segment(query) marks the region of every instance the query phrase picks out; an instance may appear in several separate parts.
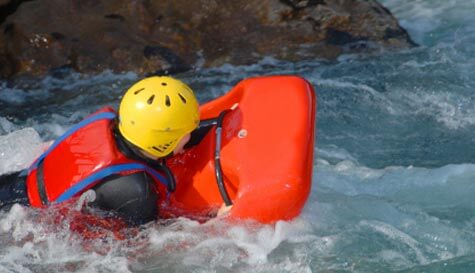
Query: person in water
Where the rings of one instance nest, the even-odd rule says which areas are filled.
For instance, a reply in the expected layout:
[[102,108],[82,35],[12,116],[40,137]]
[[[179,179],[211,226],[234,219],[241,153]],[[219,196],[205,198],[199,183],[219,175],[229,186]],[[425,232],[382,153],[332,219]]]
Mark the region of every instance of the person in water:
[[70,200],[92,191],[93,201],[91,205],[113,213],[131,225],[139,225],[158,219],[158,199],[175,189],[173,176],[165,163],[165,158],[181,152],[199,123],[198,102],[190,87],[178,80],[168,76],[153,76],[139,81],[130,87],[123,96],[117,113],[110,107],[103,108],[76,125],[55,141],[32,165],[28,170],[0,177],[0,208],[7,208],[16,203],[27,206],[44,207]]

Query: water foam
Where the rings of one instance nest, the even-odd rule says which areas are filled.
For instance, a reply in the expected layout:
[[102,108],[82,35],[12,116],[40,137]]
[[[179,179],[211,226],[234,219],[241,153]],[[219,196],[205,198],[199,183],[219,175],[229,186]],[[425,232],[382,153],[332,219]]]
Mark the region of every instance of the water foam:
[[291,222],[279,222],[274,225],[262,225],[252,222],[230,223],[217,219],[202,224],[183,218],[175,221],[171,224],[166,226],[159,226],[150,231],[150,240],[149,254],[151,255],[149,263],[152,268],[164,270],[171,270],[188,271],[193,268],[202,272],[208,272],[223,269],[235,272],[245,272],[251,268],[259,272],[264,272],[277,263],[281,263],[290,268],[309,268],[304,257],[300,257],[303,253],[298,251],[293,253],[289,245],[297,245],[313,241],[318,239],[311,234],[311,228],[307,222],[298,220]]
[[58,216],[57,211],[40,211],[15,205],[7,212],[0,212],[0,241],[2,245],[0,252],[0,271],[12,272],[131,272],[129,268],[130,261],[126,254],[130,249],[117,242],[110,241],[85,242],[76,234],[72,234],[69,229],[68,220],[64,219],[62,224],[55,224],[55,220]]
[[38,133],[32,128],[27,128],[15,131],[7,135],[0,136],[0,175],[3,174],[13,172],[20,171],[28,167],[44,150],[48,144],[43,143]]

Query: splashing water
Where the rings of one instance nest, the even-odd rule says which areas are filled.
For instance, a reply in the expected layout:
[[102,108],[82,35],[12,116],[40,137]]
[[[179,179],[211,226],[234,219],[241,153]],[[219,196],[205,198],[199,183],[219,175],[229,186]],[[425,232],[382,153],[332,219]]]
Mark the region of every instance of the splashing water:
[[[475,156],[473,132],[475,128],[474,72],[475,68],[475,32],[473,15],[475,7],[474,1],[407,1],[383,0],[384,4],[391,10],[420,46],[412,49],[369,56],[343,56],[335,62],[314,60],[292,63],[266,58],[254,65],[244,66],[225,65],[218,68],[199,70],[177,76],[192,86],[201,102],[205,102],[223,94],[241,79],[251,76],[274,74],[295,74],[303,76],[315,86],[318,98],[317,135],[312,192],[302,215],[293,221],[268,226],[245,221],[234,225],[219,220],[213,220],[203,224],[187,219],[148,224],[137,236],[124,242],[111,239],[94,243],[94,248],[85,248],[82,241],[69,232],[67,224],[59,227],[42,220],[42,212],[18,206],[0,214],[0,272],[306,272],[471,272],[475,262],[475,183]],[[0,136],[26,128],[35,128],[42,140],[31,138],[32,143],[49,141],[92,112],[106,104],[116,106],[122,93],[137,77],[134,73],[116,74],[107,72],[97,76],[69,74],[33,82],[0,83]],[[30,158],[20,157],[16,163],[27,165]],[[10,168],[12,163],[1,159],[0,167]],[[14,139],[5,145],[19,145]]]

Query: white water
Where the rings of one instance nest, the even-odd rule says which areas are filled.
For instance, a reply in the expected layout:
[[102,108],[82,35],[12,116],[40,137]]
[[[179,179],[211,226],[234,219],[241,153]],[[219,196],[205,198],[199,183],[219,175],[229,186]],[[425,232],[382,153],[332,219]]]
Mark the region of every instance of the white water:
[[20,171],[29,167],[36,158],[41,154],[45,147],[38,133],[32,128],[24,128],[5,135],[0,135],[0,175],[8,173]]
[[[69,233],[67,223],[59,227],[42,220],[52,215],[18,206],[0,214],[0,272],[310,272],[472,272],[475,264],[475,154],[473,133],[475,129],[475,80],[474,21],[475,3],[471,1],[403,1],[383,0],[408,30],[420,47],[396,53],[387,52],[377,56],[344,56],[335,62],[311,61],[288,63],[267,58],[254,65],[237,67],[228,65],[213,69],[199,70],[178,76],[190,84],[202,102],[221,95],[242,78],[266,74],[298,74],[309,80],[315,87],[318,97],[317,137],[312,192],[302,215],[295,220],[270,226],[244,222],[233,226],[219,219],[202,224],[185,219],[149,225],[136,238],[123,242],[110,238],[105,242],[94,242],[93,248],[85,248],[82,241]],[[51,140],[88,114],[106,104],[116,106],[122,91],[138,77],[131,73],[120,75],[105,73],[98,76],[69,75],[62,77],[49,77],[37,82],[0,85],[0,136],[30,127],[39,133],[42,142]],[[15,164],[29,165],[31,157],[16,159]],[[10,166],[13,162],[0,161],[0,166]],[[7,141],[7,145],[18,146],[17,141]]]

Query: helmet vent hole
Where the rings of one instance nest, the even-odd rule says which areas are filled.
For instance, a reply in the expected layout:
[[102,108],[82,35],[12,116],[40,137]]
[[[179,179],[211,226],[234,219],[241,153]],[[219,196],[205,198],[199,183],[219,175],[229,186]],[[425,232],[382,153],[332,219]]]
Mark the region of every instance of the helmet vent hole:
[[168,95],[166,95],[165,100],[165,105],[168,107],[171,105],[170,98]]
[[153,102],[155,95],[152,95],[147,101],[147,102],[150,106]]
[[166,82],[162,82],[161,85],[163,86],[167,86],[167,83]]
[[183,103],[186,104],[187,101],[186,100],[184,96],[180,93],[178,93],[179,96]]
[[146,88],[142,88],[140,89],[139,89],[135,91],[134,92],[135,95],[139,94],[139,93],[145,89]]
[[168,142],[170,143],[163,144],[156,146],[152,146],[152,150],[153,149],[161,153],[165,152],[172,144],[174,142]]
[[160,147],[152,146],[153,149],[161,153],[165,150],[158,148]]

